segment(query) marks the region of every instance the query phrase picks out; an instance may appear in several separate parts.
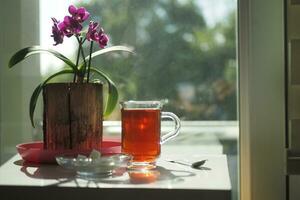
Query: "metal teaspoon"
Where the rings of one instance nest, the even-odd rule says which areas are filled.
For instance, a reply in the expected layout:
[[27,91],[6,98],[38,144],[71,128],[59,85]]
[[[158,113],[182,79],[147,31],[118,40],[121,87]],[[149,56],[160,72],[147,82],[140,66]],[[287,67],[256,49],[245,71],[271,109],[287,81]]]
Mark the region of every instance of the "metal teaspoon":
[[207,160],[207,159],[203,160],[202,160],[192,163],[191,164],[186,162],[173,160],[165,160],[172,163],[182,164],[181,165],[189,166],[195,169],[201,169],[201,168],[205,163]]

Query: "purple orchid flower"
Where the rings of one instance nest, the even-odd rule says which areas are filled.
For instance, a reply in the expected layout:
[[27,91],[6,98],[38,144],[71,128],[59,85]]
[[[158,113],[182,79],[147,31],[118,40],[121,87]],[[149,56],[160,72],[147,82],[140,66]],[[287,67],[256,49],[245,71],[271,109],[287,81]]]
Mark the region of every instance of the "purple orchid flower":
[[99,37],[98,42],[100,48],[105,48],[103,47],[107,46],[107,44],[109,40],[108,36],[106,34],[102,33]]
[[77,8],[76,6],[72,5],[70,5],[68,9],[70,14],[71,14],[73,19],[74,19],[80,23],[84,22],[85,20],[89,18],[90,14],[89,11],[88,13],[84,7]]
[[58,24],[58,28],[62,31],[65,36],[70,37],[74,34],[79,34],[79,33],[82,29],[82,25],[76,20],[69,16],[65,16],[64,21]]
[[[86,11],[86,9],[82,7],[78,8],[73,5],[71,5],[68,10],[71,15],[72,16],[65,16],[63,22],[59,22],[54,18],[52,18],[54,24],[52,28],[52,32],[53,34],[51,35],[56,43],[53,45],[56,45],[62,43],[63,41],[64,36],[70,37],[74,35],[79,35],[83,27],[82,24],[85,20],[89,18],[90,14],[90,13]],[[104,31],[102,27],[98,28],[99,24],[96,22],[90,21],[88,31],[86,35],[86,39],[89,41],[94,41],[98,43],[100,48],[104,48],[107,44],[109,40],[108,36],[104,33]],[[97,29],[101,29],[98,32]]]
[[98,41],[99,39],[99,35],[97,31],[97,29],[99,25],[97,22],[90,21],[88,31],[86,35],[87,40],[89,41],[93,40],[94,41]]
[[58,26],[59,22],[57,19],[53,18],[51,18],[54,24],[53,23],[52,29],[52,33],[51,38],[52,36],[55,42],[55,44],[52,44],[55,46],[59,44],[63,43],[64,34],[63,33],[59,28]]
[[109,40],[108,36],[105,34],[103,29],[101,26],[99,32],[97,30],[99,26],[100,25],[96,22],[90,21],[88,31],[86,35],[87,40],[90,41],[95,41],[99,43],[100,48],[104,48],[107,44]]

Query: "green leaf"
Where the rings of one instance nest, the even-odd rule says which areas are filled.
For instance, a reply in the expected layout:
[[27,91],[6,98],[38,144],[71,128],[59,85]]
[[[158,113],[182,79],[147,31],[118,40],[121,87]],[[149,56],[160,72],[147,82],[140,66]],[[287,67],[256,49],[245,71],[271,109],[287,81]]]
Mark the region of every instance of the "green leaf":
[[98,69],[91,67],[91,71],[96,73],[101,76],[107,81],[108,85],[108,95],[107,99],[104,113],[104,117],[106,117],[108,116],[112,113],[118,102],[118,91],[114,83],[105,73]]
[[50,76],[36,87],[32,95],[30,100],[29,111],[30,118],[32,126],[35,127],[33,119],[34,117],[34,113],[37,101],[40,94],[45,84],[55,77],[59,75],[66,74],[74,73],[74,70],[72,69],[64,69]]
[[[133,48],[131,48],[124,46],[113,46],[111,47],[110,47],[96,51],[97,52],[92,53],[91,58],[93,58],[100,55],[111,52],[118,51],[123,51],[131,53],[135,54],[134,53]],[[84,65],[84,63],[81,63],[79,69],[82,69]],[[87,63],[89,59],[89,56],[88,55],[85,59]]]
[[30,100],[29,111],[30,118],[32,126],[35,127],[33,119],[34,111],[36,106],[37,100],[39,95],[42,90],[42,84],[39,84],[35,89],[32,95]]
[[10,68],[12,67],[26,58],[32,55],[40,53],[49,53],[53,55],[64,62],[69,66],[76,72],[77,72],[77,69],[75,64],[69,59],[60,53],[54,50],[50,49],[45,49],[39,46],[33,46],[31,47],[27,47],[20,50],[13,55],[9,61],[8,67]]
[[[92,58],[103,54],[115,51],[123,51],[131,53],[134,53],[133,49],[125,46],[111,46],[113,47],[108,47],[97,51],[93,53],[92,54],[91,56]],[[86,59],[87,61],[89,58],[89,56],[87,56]]]

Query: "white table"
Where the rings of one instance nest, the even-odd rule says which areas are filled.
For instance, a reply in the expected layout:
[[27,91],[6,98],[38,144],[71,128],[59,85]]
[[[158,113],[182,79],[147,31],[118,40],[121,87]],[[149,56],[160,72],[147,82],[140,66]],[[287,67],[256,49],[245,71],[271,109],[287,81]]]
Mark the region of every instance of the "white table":
[[[74,172],[68,171],[56,165],[36,165],[32,164],[24,165],[19,155],[16,155],[0,167],[0,195],[9,199],[61,199],[65,198],[74,200],[77,199],[105,199],[109,200],[120,199],[141,199],[145,200],[149,199],[154,200],[165,199],[190,199],[199,199],[204,200],[209,199],[226,200],[230,199],[231,188],[227,164],[227,160],[225,155],[207,155],[184,157],[177,155],[164,154],[158,161],[158,167],[155,173],[157,177],[156,181],[147,183],[143,182],[148,179],[137,181],[130,178],[127,172],[120,176],[100,178],[96,180],[87,180],[76,178]],[[169,159],[183,160],[191,162],[203,159],[208,159],[203,169],[199,170],[193,169],[187,166],[166,162],[167,157]]]

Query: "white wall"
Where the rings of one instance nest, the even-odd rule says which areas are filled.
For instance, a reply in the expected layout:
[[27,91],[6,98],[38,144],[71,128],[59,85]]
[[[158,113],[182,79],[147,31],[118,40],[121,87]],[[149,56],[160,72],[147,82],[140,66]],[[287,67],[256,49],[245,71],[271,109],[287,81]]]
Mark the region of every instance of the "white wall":
[[39,44],[39,16],[38,12],[39,4],[38,0],[7,0],[1,1],[0,12],[0,22],[1,26],[0,37],[0,118],[0,153],[1,163],[8,159],[11,155],[16,153],[15,145],[22,142],[29,142],[32,138],[32,130],[29,119],[28,111],[30,95],[40,79],[39,61],[38,57],[31,58],[24,62],[16,66],[12,69],[8,69],[7,65],[10,57],[18,50],[24,47]]

